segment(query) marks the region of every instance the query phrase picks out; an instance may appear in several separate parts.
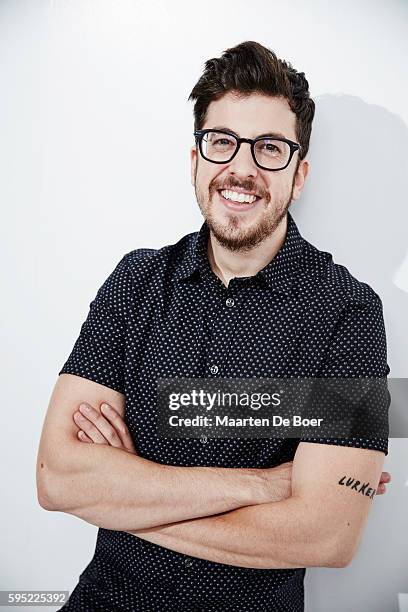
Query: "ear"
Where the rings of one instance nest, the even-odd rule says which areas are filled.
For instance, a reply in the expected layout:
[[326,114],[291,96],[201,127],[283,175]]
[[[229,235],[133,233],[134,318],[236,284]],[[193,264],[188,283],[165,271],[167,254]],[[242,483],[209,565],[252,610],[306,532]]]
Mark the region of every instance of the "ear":
[[297,200],[300,196],[307,176],[309,171],[309,162],[306,160],[302,160],[300,163],[295,177],[292,198],[292,200]]
[[191,160],[191,183],[194,188],[195,185],[196,166],[197,164],[197,151],[196,146],[192,147],[190,152]]

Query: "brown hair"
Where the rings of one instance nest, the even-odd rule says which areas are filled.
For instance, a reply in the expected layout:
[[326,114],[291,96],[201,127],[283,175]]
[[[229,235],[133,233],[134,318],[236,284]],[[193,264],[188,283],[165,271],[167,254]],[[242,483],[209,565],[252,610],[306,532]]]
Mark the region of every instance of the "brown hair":
[[226,49],[221,57],[209,59],[205,63],[205,70],[189,95],[188,100],[196,100],[194,107],[194,130],[201,129],[205,122],[208,107],[211,102],[220,98],[228,92],[233,92],[244,97],[252,93],[259,93],[272,96],[281,96],[287,99],[289,106],[296,116],[296,136],[301,148],[299,155],[299,160],[304,158],[308,152],[312,123],[315,111],[315,104],[309,93],[309,85],[303,72],[297,72],[289,62],[279,59],[273,51],[254,41],[245,41],[232,48]]

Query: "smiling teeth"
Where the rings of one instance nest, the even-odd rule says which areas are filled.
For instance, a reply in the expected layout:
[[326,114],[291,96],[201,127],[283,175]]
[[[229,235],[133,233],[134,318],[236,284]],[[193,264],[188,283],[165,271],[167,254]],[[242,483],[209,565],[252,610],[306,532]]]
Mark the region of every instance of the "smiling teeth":
[[225,191],[221,191],[222,196],[227,199],[230,200],[237,202],[241,202],[252,203],[256,200],[256,196],[248,194],[240,193],[228,190],[223,190]]

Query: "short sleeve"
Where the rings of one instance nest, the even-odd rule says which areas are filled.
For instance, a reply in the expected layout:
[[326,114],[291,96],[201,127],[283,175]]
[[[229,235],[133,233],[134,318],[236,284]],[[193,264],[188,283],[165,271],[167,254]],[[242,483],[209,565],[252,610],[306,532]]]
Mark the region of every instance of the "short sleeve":
[[127,263],[127,255],[125,255],[97,292],[96,296],[90,304],[88,315],[81,328],[79,335],[69,356],[59,373],[67,373],[77,375],[88,379],[113,389],[124,394],[124,349],[128,317],[129,301],[132,289],[132,281]]
[[[390,372],[390,368],[387,362],[387,353],[386,338],[382,303],[380,297],[370,288],[370,298],[364,302],[355,300],[348,303],[335,327],[319,376],[323,378],[375,378],[385,391],[381,395],[381,405],[376,402],[375,409],[376,417],[380,409],[382,422],[386,424],[388,432],[388,411],[391,399],[387,386],[387,376]],[[338,438],[312,438],[305,435],[300,437],[300,441],[340,445],[378,450],[388,454],[388,437],[372,437],[362,438],[358,437]],[[344,401],[344,411],[347,411],[347,401]]]

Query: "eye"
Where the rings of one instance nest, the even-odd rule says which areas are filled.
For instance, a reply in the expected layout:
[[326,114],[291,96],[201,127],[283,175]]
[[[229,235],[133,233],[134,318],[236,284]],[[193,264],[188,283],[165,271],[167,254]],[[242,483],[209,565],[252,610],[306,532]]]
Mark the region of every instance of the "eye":
[[260,155],[271,157],[275,159],[279,158],[280,159],[284,157],[289,154],[289,148],[286,142],[273,139],[264,139],[256,142],[256,149]]
[[264,145],[266,149],[271,151],[278,150],[280,149],[275,145],[270,143],[265,143],[265,145]]
[[208,153],[215,152],[230,152],[234,150],[236,146],[236,141],[231,137],[227,135],[218,133],[213,133],[208,139],[206,144]]
[[264,151],[271,152],[276,152],[281,153],[282,151],[282,145],[281,145],[276,141],[273,142],[269,141],[261,141],[260,143],[261,147]]
[[214,146],[215,145],[227,145],[231,143],[232,141],[227,138],[220,138],[213,141]]

